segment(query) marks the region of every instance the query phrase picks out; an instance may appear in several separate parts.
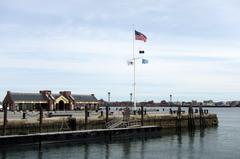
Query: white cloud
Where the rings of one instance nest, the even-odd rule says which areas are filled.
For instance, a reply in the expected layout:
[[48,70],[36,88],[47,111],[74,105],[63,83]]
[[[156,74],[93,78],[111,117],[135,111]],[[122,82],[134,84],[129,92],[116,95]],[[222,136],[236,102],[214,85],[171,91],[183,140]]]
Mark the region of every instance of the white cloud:
[[[136,23],[136,28],[148,36],[148,43],[136,41],[136,49],[145,49],[146,54],[143,56],[150,60],[148,65],[137,64],[138,95],[140,99],[161,99],[167,97],[169,93],[174,92],[182,99],[201,98],[208,98],[206,94],[217,94],[210,96],[216,99],[224,97],[217,92],[225,92],[227,97],[237,94],[240,87],[238,83],[240,78],[238,69],[240,56],[239,21],[237,16],[239,3],[235,1],[219,1],[213,0],[205,2],[199,1],[186,2],[180,1],[157,1],[153,0],[147,1],[111,1],[103,3],[96,1],[33,1],[1,1],[0,5],[2,9],[0,17],[0,51],[1,59],[0,68],[1,72],[0,79],[4,89],[0,89],[2,95],[9,88],[20,90],[38,90],[34,88],[48,87],[54,90],[71,88],[75,91],[82,89],[87,92],[88,88],[102,98],[105,92],[110,90],[116,95],[114,99],[121,100],[121,98],[128,99],[128,95],[131,90],[132,70],[125,62],[132,56],[132,23]],[[41,75],[43,74],[53,78],[54,71],[59,72],[55,74],[58,78],[64,78],[67,73],[69,77],[54,83],[54,79],[48,79],[48,82],[41,82],[46,78]],[[25,71],[24,75],[19,74],[19,82],[12,72]],[[39,74],[33,73],[38,71],[42,72]],[[81,81],[80,85],[75,81]],[[188,94],[189,98],[183,96]],[[9,72],[4,70],[14,71]]]

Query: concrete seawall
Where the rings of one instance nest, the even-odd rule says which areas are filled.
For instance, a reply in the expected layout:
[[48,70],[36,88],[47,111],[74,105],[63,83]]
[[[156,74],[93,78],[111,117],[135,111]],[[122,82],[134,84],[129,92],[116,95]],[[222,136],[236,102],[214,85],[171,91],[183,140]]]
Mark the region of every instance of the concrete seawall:
[[[86,125],[84,118],[79,118],[44,118],[42,128],[42,132],[57,132],[66,131],[83,130],[88,129],[86,130],[101,129],[106,129],[105,122],[105,117],[94,118],[94,119],[89,118]],[[179,119],[176,115],[166,115],[152,114],[150,115],[144,115],[143,122],[143,126],[157,126],[164,129],[169,128],[175,128],[180,127],[185,128],[189,127],[189,117],[187,114],[183,114]],[[31,120],[25,119],[23,120],[9,120],[6,129],[6,135],[19,135],[34,134],[39,132],[39,120]],[[205,114],[203,118],[204,120],[204,126],[209,127],[213,126],[218,125],[218,119],[216,114]],[[193,117],[194,125],[198,128],[201,124],[201,119],[199,114],[194,114]],[[141,121],[141,115],[137,115],[135,116],[131,116],[131,120],[136,121]],[[111,120],[114,118],[109,116],[109,120]],[[2,131],[2,125],[0,125],[0,131]],[[113,117],[120,119],[123,117]]]
[[[178,120],[176,116],[172,116],[168,115],[170,116],[156,116],[148,118],[147,117],[144,121],[144,125],[153,125],[158,126],[164,129],[169,128],[174,128],[178,127]],[[218,126],[218,119],[216,114],[208,114],[203,116],[205,117],[203,118],[205,123],[204,123],[206,127]],[[189,126],[189,116],[187,115],[182,115],[180,119],[179,120],[180,124],[179,124],[181,128],[188,128]],[[201,126],[201,122],[200,115],[194,115],[193,119],[196,127],[200,127]]]
[[[38,133],[39,129],[39,121],[25,120],[9,120],[7,126],[6,132],[7,132],[6,136],[0,136],[0,147],[17,145],[22,144],[32,144],[47,143],[56,142],[75,141],[79,141],[83,140],[88,141],[92,139],[106,139],[117,138],[127,136],[142,136],[146,135],[148,136],[152,134],[159,135],[162,131],[160,130],[166,130],[174,128],[176,129],[187,128],[193,128],[202,127],[212,127],[218,125],[218,119],[216,114],[204,114],[202,117],[198,114],[194,114],[191,119],[188,114],[182,114],[179,118],[179,116],[167,114],[163,115],[156,114],[152,115],[145,115],[143,119],[143,126],[137,125],[132,126],[134,127],[122,128],[106,129],[104,117],[88,120],[87,127],[84,119],[80,118],[44,118],[42,128],[42,133]],[[135,115],[130,118],[131,121],[140,121],[142,116]],[[110,117],[109,120],[113,120],[113,117]],[[119,118],[115,116],[114,119]],[[123,119],[120,116],[119,119]],[[2,124],[0,128],[2,129]],[[87,128],[87,130],[83,129]]]

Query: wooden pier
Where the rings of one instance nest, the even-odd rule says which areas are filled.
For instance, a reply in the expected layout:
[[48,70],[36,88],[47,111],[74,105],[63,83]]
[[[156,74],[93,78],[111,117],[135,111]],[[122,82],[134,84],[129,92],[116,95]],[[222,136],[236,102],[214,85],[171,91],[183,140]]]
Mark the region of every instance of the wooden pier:
[[157,126],[141,126],[143,127],[124,128],[106,129],[86,130],[71,131],[61,132],[40,133],[35,134],[21,135],[0,136],[0,147],[9,146],[23,145],[27,145],[43,143],[53,143],[57,142],[76,141],[96,139],[112,139],[110,138],[129,136],[146,135],[152,133],[160,133],[161,127]]
[[188,113],[182,112],[180,105],[175,113],[171,109],[169,113],[160,114],[162,113],[145,113],[143,105],[137,113],[131,114],[128,108],[126,108],[122,115],[118,114],[109,116],[108,107],[106,105],[106,114],[104,117],[102,111],[101,115],[90,116],[90,114],[87,107],[85,107],[84,115],[80,115],[79,117],[54,117],[56,118],[43,117],[43,111],[41,107],[39,114],[36,114],[40,117],[34,120],[25,118],[18,120],[7,120],[7,110],[4,114],[3,125],[0,124],[0,132],[2,132],[2,136],[0,136],[0,148],[7,145],[32,144],[39,144],[41,149],[42,143],[86,140],[86,141],[98,139],[109,139],[130,136],[148,136],[151,134],[159,135],[162,129],[175,129],[180,130],[183,128],[187,128],[192,130],[197,127],[202,128],[216,126],[218,125],[218,120],[217,115],[206,112],[203,111],[202,107],[199,108],[199,112],[194,113],[192,107],[189,107]]

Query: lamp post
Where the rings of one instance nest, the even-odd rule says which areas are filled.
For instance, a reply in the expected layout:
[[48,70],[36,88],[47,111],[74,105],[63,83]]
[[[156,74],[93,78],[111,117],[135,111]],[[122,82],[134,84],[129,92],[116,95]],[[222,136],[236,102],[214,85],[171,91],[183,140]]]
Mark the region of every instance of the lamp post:
[[109,110],[110,100],[110,94],[112,93],[108,92],[108,102],[106,106],[106,124],[108,121]]
[[170,107],[172,107],[172,94],[170,94]]
[[132,95],[134,94],[130,93],[130,102],[132,102]]
[[110,102],[110,94],[112,93],[108,92],[108,102]]

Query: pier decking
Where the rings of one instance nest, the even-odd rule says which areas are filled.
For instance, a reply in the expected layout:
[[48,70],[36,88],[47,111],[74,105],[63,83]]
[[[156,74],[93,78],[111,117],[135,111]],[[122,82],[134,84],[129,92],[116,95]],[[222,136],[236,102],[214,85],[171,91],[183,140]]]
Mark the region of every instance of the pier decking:
[[142,135],[154,132],[160,132],[161,128],[158,126],[144,126],[142,127],[123,128],[107,129],[83,130],[74,131],[56,132],[42,133],[23,135],[19,135],[1,136],[0,139],[0,148],[1,146],[14,145],[20,145],[25,144],[23,145],[32,144],[38,144],[39,142],[46,143],[56,142],[77,141],[85,140],[98,139],[110,139],[115,137],[137,135]]

